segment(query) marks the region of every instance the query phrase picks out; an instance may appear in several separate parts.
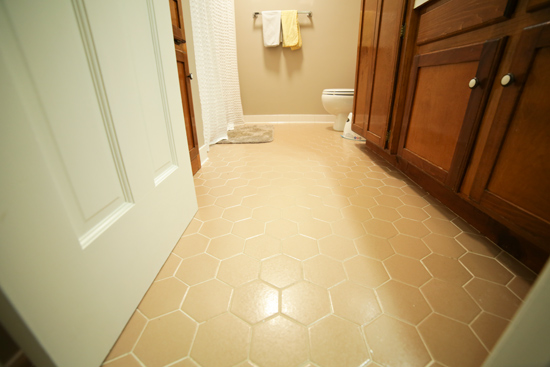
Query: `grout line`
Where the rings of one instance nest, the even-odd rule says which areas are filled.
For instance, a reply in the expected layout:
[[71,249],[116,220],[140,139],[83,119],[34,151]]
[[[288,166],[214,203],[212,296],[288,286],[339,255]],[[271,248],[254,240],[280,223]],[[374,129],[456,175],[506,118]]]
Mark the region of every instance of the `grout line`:
[[421,341],[432,360],[432,361],[436,361],[436,360],[425,339],[419,329],[418,326],[419,326],[428,318],[426,318],[419,323],[419,324],[414,326],[415,329]]
[[[191,319],[196,322],[196,326],[194,334],[191,342],[189,348],[187,355],[188,358],[191,359],[191,353],[193,349],[198,333],[201,326],[202,324],[203,326],[205,322],[201,323],[197,322],[192,317]],[[218,315],[214,317],[218,317],[220,315]]]
[[468,327],[471,332],[480,343],[486,351],[489,356],[491,354],[491,350],[488,348],[480,337],[475,331],[470,324]]
[[[131,352],[126,352],[128,353],[124,353],[114,358],[112,358],[108,360],[106,359],[103,361],[101,366],[104,366],[105,364],[109,364],[113,362],[121,359],[131,354]],[[16,355],[15,354],[13,359],[17,359],[15,357],[19,357],[19,353],[20,354],[24,353],[20,350]],[[10,362],[12,361],[8,361],[5,366],[8,367],[10,366]]]
[[[135,348],[141,339],[142,336],[149,323],[150,320],[138,309],[135,311],[137,312],[145,319],[145,323],[141,331],[136,339],[136,340],[130,350],[130,353],[134,354],[134,352]],[[136,358],[138,357],[136,356],[135,356]]]
[[137,355],[136,355],[132,352],[128,354],[131,355],[138,361],[138,363],[143,367],[147,367],[144,362],[141,361],[141,359],[139,359]]

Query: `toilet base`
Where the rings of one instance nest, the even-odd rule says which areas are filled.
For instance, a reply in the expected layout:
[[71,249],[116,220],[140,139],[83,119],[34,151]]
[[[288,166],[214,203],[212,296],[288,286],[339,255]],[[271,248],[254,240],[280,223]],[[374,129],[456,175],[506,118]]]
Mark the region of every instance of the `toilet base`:
[[343,131],[344,129],[345,124],[347,120],[348,113],[342,113],[337,115],[336,114],[336,119],[334,123],[333,128],[336,131]]

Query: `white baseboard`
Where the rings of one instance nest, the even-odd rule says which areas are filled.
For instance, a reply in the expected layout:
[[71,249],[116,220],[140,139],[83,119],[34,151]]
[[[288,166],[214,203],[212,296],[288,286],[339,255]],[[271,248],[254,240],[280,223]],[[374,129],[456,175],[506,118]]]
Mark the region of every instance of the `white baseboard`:
[[289,114],[287,115],[244,115],[244,119],[245,123],[312,123],[333,123],[336,117],[332,115],[326,114],[311,115],[303,114]]
[[201,166],[208,161],[208,156],[209,146],[206,144],[205,144],[199,148],[199,153],[201,161]]

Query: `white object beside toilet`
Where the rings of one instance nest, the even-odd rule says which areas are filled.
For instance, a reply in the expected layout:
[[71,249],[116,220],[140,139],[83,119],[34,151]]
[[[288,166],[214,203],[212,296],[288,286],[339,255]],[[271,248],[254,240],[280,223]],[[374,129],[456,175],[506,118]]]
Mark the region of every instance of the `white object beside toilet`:
[[334,121],[333,129],[337,131],[343,131],[348,115],[353,111],[353,105],[354,89],[324,89],[322,95],[322,102],[326,111],[331,114],[336,116],[335,123]]
[[365,139],[359,135],[352,131],[351,127],[353,119],[353,113],[349,113],[347,120],[344,127],[343,133],[341,136],[346,139],[358,141],[365,141]]

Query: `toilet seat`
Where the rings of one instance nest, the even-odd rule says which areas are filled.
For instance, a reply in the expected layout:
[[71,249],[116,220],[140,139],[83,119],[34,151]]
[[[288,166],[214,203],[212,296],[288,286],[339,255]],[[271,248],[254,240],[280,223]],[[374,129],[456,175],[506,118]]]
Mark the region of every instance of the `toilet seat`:
[[323,90],[323,95],[327,95],[344,96],[353,96],[354,94],[354,89],[327,89]]

